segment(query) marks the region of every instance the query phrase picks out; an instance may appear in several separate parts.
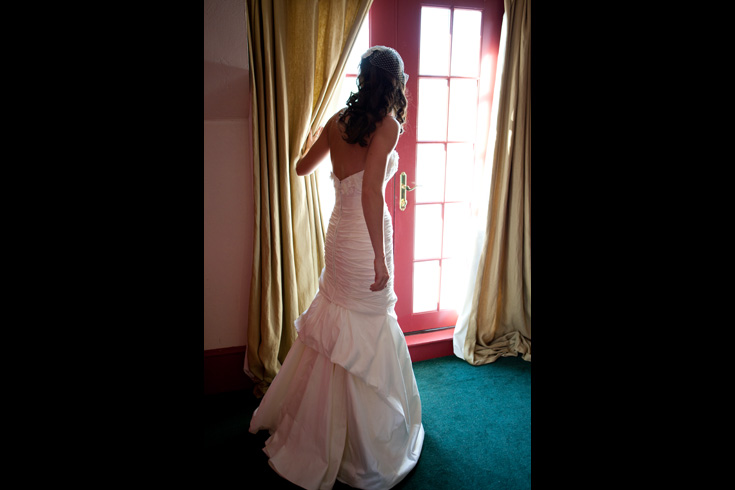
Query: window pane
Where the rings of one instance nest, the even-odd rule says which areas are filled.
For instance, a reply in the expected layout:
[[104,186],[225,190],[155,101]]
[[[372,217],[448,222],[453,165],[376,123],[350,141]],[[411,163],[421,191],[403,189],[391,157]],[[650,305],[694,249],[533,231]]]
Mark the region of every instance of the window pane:
[[419,75],[436,75],[445,76],[449,74],[449,57],[451,41],[450,30],[450,10],[445,8],[422,7],[421,14],[420,49]]
[[442,204],[416,204],[415,210],[414,260],[439,258],[441,254],[442,228]]
[[474,149],[472,144],[462,143],[451,143],[447,145],[447,157],[446,186],[445,197],[446,201],[462,201],[468,199],[467,194],[470,187],[473,174],[474,158]]
[[451,76],[462,76],[475,77],[479,76],[480,49],[481,47],[481,12],[477,10],[454,9],[453,30],[451,72]]
[[467,273],[463,274],[460,268],[461,261],[454,259],[444,259],[441,265],[441,282],[440,305],[440,309],[449,309],[456,310],[460,307],[460,302],[463,298],[466,279],[462,279]]
[[448,137],[450,141],[474,141],[476,132],[476,124],[478,97],[478,88],[476,80],[468,79],[452,79],[450,84],[449,125],[449,133]]
[[414,263],[413,283],[414,287],[413,296],[413,312],[436,311],[438,306],[440,269],[438,260],[432,261]]
[[467,233],[469,221],[469,204],[465,202],[461,203],[449,203],[445,205],[444,213],[444,236],[443,257],[461,257],[465,249],[465,245],[469,236]]
[[369,16],[366,17],[361,27],[346,63],[345,70],[345,74],[350,74],[357,75],[359,70],[359,65],[361,61],[361,57],[370,46],[369,43]]
[[415,202],[419,203],[426,202],[442,202],[444,198],[445,150],[444,144],[433,144],[419,143],[417,147],[416,180],[417,188],[414,192],[415,194]]
[[446,137],[447,119],[448,84],[447,80],[438,79],[419,79],[419,95],[418,112],[417,137],[419,141],[445,141]]

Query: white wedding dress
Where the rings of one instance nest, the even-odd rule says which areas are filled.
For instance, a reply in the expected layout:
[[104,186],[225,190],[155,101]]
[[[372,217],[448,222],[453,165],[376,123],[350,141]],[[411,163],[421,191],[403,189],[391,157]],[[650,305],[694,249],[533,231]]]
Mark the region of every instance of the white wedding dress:
[[[340,181],[332,174],[336,192],[335,205],[328,227],[325,250],[326,264],[319,279],[319,289],[311,305],[295,322],[298,336],[279,371],[252,417],[249,432],[269,429],[270,435],[263,450],[269,457],[269,464],[281,476],[305,489],[331,489],[337,479],[355,488],[366,489],[388,489],[400,482],[417,463],[423,446],[424,432],[421,420],[421,403],[405,339],[400,329],[394,309],[396,298],[393,287],[392,225],[387,206],[383,211],[386,261],[391,277],[386,288],[375,293],[369,289],[375,278],[373,263],[374,255],[362,210],[361,195],[363,170]],[[398,155],[394,150],[389,158],[383,187],[397,171]]]

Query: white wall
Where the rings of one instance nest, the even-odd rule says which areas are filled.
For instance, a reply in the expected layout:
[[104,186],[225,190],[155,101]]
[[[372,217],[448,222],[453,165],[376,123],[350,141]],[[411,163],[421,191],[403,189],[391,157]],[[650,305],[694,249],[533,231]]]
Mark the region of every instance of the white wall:
[[254,207],[252,189],[253,179],[251,111],[245,0],[204,0],[204,292],[204,350],[247,345],[247,321],[252,263]]

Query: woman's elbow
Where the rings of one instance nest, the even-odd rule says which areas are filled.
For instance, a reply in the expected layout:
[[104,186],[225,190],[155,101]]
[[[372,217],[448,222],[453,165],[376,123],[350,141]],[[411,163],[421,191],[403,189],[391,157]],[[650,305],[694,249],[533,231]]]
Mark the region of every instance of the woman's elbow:
[[297,161],[296,170],[296,174],[299,176],[304,176],[309,174],[310,173],[306,165],[304,165],[304,161],[300,159],[298,163]]

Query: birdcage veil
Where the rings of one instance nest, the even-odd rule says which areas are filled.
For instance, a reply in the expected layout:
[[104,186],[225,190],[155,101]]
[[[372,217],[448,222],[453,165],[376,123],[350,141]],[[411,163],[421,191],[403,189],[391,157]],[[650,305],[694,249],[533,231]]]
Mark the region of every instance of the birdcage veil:
[[363,59],[368,58],[372,65],[380,68],[399,80],[405,85],[410,77],[404,71],[404,64],[402,59],[398,52],[392,48],[384,46],[373,46],[362,55]]

